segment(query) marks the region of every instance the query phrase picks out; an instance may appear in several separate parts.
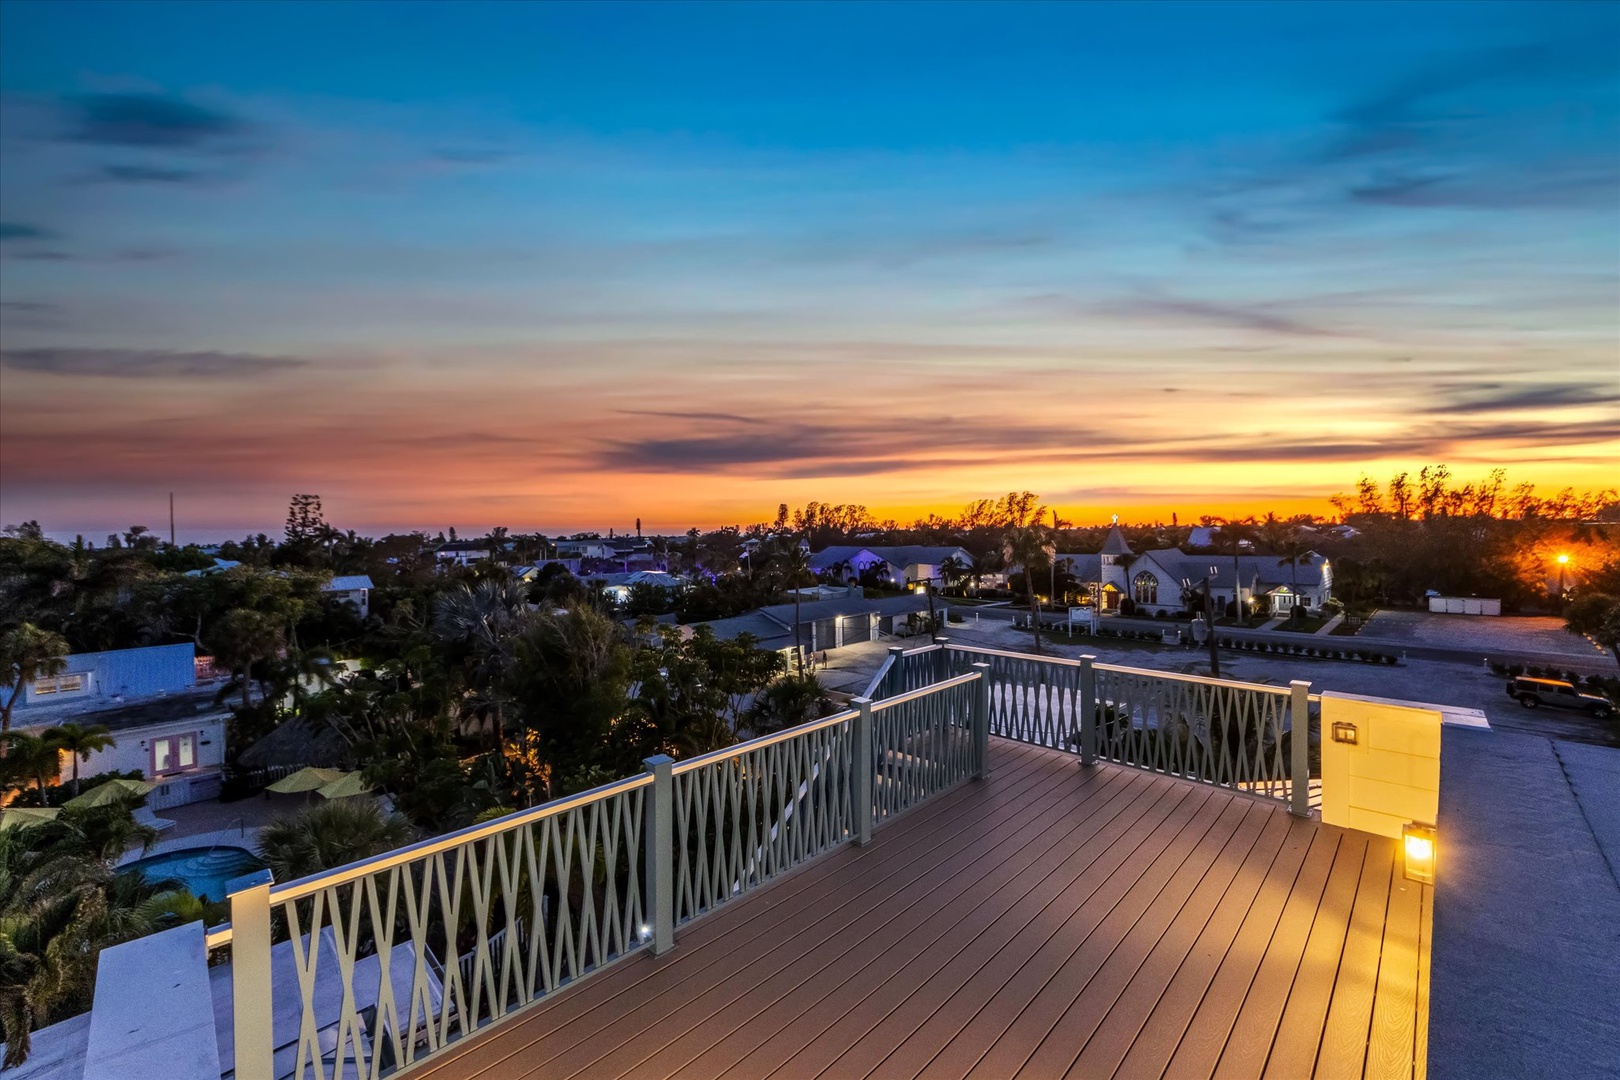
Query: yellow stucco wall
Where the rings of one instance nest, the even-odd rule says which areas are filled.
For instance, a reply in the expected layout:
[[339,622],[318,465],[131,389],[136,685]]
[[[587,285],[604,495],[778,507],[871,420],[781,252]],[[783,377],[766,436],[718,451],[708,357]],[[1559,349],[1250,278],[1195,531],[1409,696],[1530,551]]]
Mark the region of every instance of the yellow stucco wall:
[[[1324,822],[1399,839],[1403,825],[1409,822],[1435,823],[1437,813],[1440,766],[1441,712],[1359,696],[1328,692],[1322,695],[1322,818]],[[1352,724],[1357,738],[1354,745],[1334,740],[1334,724]]]

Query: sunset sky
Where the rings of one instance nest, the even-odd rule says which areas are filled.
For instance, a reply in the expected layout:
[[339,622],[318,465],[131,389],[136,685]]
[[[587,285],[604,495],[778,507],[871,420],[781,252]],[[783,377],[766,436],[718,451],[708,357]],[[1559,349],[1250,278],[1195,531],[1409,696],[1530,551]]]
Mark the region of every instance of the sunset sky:
[[176,492],[183,540],[278,530],[292,492],[319,492],[334,523],[363,530],[646,528],[662,530],[767,519],[780,501],[860,502],[898,518],[1027,487],[1077,521],[1254,509],[1318,509],[1358,477],[1443,461],[1465,480],[1496,466],[1546,486],[1609,487],[1620,475],[1620,4],[921,6],[7,4],[0,23],[0,524],[35,518],[56,535],[167,523],[167,492]]

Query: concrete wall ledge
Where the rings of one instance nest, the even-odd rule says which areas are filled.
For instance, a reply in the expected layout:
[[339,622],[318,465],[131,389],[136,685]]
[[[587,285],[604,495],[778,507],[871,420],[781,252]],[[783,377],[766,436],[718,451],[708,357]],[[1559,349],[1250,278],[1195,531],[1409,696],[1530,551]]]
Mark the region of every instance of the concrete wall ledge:
[[84,1072],[85,1080],[218,1080],[221,1074],[203,924],[199,921],[103,950],[99,960]]

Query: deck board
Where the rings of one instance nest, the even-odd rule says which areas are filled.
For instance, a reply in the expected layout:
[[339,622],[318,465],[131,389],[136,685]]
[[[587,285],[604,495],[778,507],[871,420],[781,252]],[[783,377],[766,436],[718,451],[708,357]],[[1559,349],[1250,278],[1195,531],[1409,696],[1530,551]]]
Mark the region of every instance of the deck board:
[[948,791],[879,827],[867,848],[842,847],[679,929],[676,949],[662,958],[636,954],[442,1052],[408,1074],[434,1080],[642,1077],[728,1078],[837,1076],[890,1079],[1035,1076],[1285,1076],[1325,1074],[1410,1077],[1425,1041],[1427,941],[1433,890],[1402,880],[1391,841],[1292,818],[1280,804],[1109,764],[1082,769],[1072,755],[992,740],[992,777]]

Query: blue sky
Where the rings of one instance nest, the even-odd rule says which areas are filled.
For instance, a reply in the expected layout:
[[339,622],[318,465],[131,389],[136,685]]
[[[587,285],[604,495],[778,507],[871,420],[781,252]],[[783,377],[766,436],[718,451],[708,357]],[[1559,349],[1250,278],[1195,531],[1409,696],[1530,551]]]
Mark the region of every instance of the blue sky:
[[1547,485],[1607,486],[1620,462],[1620,4],[893,5],[9,4],[0,14],[0,516],[95,532],[154,517],[174,489],[205,532],[273,526],[291,491],[317,490],[346,525],[565,527],[643,518],[668,527],[766,518],[780,500],[858,501],[899,515],[1029,486],[1075,515],[1321,503],[1361,473],[1444,460],[1465,475],[1500,465]]

